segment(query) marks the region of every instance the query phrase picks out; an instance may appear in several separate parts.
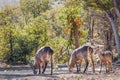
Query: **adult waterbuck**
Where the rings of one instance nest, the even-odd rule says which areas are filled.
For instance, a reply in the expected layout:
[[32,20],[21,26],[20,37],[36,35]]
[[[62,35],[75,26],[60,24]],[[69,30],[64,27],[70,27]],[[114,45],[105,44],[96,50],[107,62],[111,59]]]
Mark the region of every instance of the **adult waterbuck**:
[[52,61],[53,49],[52,48],[48,46],[43,46],[45,47],[40,48],[36,53],[34,62],[33,69],[34,74],[37,74],[38,70],[37,72],[37,68],[39,70],[39,74],[41,74],[41,67],[42,69],[42,73],[43,75],[45,71],[48,63],[50,60],[51,64],[51,76],[53,73],[53,59]]
[[74,50],[71,56],[69,64],[69,71],[72,72],[74,67],[78,62],[79,64],[78,73],[80,70],[80,69],[83,59],[85,61],[86,65],[84,70],[84,74],[85,73],[87,69],[89,64],[89,60],[88,57],[90,57],[92,64],[93,68],[93,72],[95,72],[94,64],[93,55],[93,48],[89,46],[82,46],[84,47],[80,47]]

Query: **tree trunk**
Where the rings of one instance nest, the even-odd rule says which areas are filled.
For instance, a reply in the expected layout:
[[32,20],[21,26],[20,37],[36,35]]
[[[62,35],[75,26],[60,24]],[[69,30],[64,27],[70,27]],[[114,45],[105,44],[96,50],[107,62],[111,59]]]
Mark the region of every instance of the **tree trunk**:
[[110,29],[107,30],[106,29],[104,35],[105,33],[105,50],[110,50],[111,52],[112,48],[111,45],[112,47],[112,36],[111,38],[112,33]]
[[78,27],[74,21],[73,22],[72,26],[73,25],[74,34],[75,44],[75,48],[78,48],[79,46],[78,33]]
[[12,63],[14,61],[13,52],[13,39],[12,34],[12,30],[10,28],[9,37],[9,41],[10,47],[9,45],[10,53],[10,57],[7,62],[10,63]]
[[117,24],[116,23],[113,19],[109,13],[106,13],[107,17],[109,20],[111,24],[111,25],[115,38],[116,45],[118,53],[118,59],[120,62],[120,48],[119,37],[117,31],[116,27],[117,29]]
[[[119,22],[120,25],[120,11],[118,6],[120,6],[118,5],[120,3],[120,1],[119,2],[117,2],[117,0],[113,0],[113,2],[115,7],[115,11],[118,18]],[[117,4],[118,3],[118,4]]]
[[13,52],[13,45],[12,34],[12,30],[10,30],[9,38],[10,48],[10,53],[12,56]]
[[91,38],[90,36],[91,45],[94,45],[93,38],[94,26],[94,18],[91,18],[91,23],[90,27],[91,33],[90,32]]

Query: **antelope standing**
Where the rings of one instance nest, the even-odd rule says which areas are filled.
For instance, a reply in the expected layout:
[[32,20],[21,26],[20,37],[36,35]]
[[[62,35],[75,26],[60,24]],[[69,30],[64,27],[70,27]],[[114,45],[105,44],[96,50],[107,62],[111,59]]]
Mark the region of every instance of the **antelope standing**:
[[99,46],[95,54],[98,54],[99,60],[100,58],[100,63],[101,67],[99,72],[101,73],[102,69],[102,64],[105,64],[106,70],[106,72],[112,71],[112,52],[107,50],[108,51],[103,51],[99,49]]
[[69,64],[69,71],[72,72],[75,65],[79,62],[79,66],[78,71],[79,73],[80,69],[83,59],[85,61],[86,65],[84,70],[84,74],[85,73],[88,67],[89,63],[88,57],[90,57],[92,64],[93,68],[93,72],[95,72],[94,64],[93,57],[93,48],[89,46],[82,46],[84,47],[80,47],[74,50],[71,56]]
[[53,72],[53,64],[52,60],[53,50],[52,48],[48,46],[45,46],[41,48],[36,52],[35,59],[33,67],[33,70],[34,74],[37,74],[37,68],[39,70],[39,74],[41,74],[41,67],[42,69],[42,73],[43,75],[45,71],[47,66],[48,62],[51,61],[51,76]]

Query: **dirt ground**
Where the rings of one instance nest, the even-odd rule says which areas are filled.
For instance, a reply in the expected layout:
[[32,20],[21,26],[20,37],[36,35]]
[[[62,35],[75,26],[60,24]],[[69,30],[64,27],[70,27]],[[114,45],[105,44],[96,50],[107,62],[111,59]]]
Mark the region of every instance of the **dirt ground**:
[[103,69],[102,73],[99,73],[99,66],[95,67],[96,71],[97,72],[93,73],[90,66],[89,68],[87,72],[88,73],[82,73],[83,71],[83,67],[80,73],[76,73],[76,71],[75,69],[73,73],[69,73],[68,69],[67,67],[57,68],[59,69],[54,69],[54,74],[52,75],[50,75],[50,68],[47,68],[45,74],[38,75],[34,75],[30,67],[28,66],[30,65],[16,65],[18,66],[13,66],[3,67],[5,66],[0,67],[0,80],[120,80],[120,65],[113,65],[113,71],[108,73],[106,73],[104,69],[106,68]]

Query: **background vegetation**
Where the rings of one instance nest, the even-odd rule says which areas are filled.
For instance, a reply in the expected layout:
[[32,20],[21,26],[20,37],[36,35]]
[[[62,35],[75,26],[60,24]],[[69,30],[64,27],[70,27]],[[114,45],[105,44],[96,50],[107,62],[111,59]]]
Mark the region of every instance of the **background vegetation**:
[[51,46],[54,50],[54,62],[57,63],[64,63],[68,62],[72,50],[89,42],[93,45],[103,45],[106,47],[103,49],[114,51],[115,56],[120,57],[120,26],[120,5],[119,7],[120,1],[118,0],[87,0],[20,0],[18,4],[16,5],[6,5],[2,8],[0,8],[0,60],[4,60],[8,63],[13,64],[27,64],[27,60],[33,60],[35,54],[38,49],[43,46],[47,45]]

